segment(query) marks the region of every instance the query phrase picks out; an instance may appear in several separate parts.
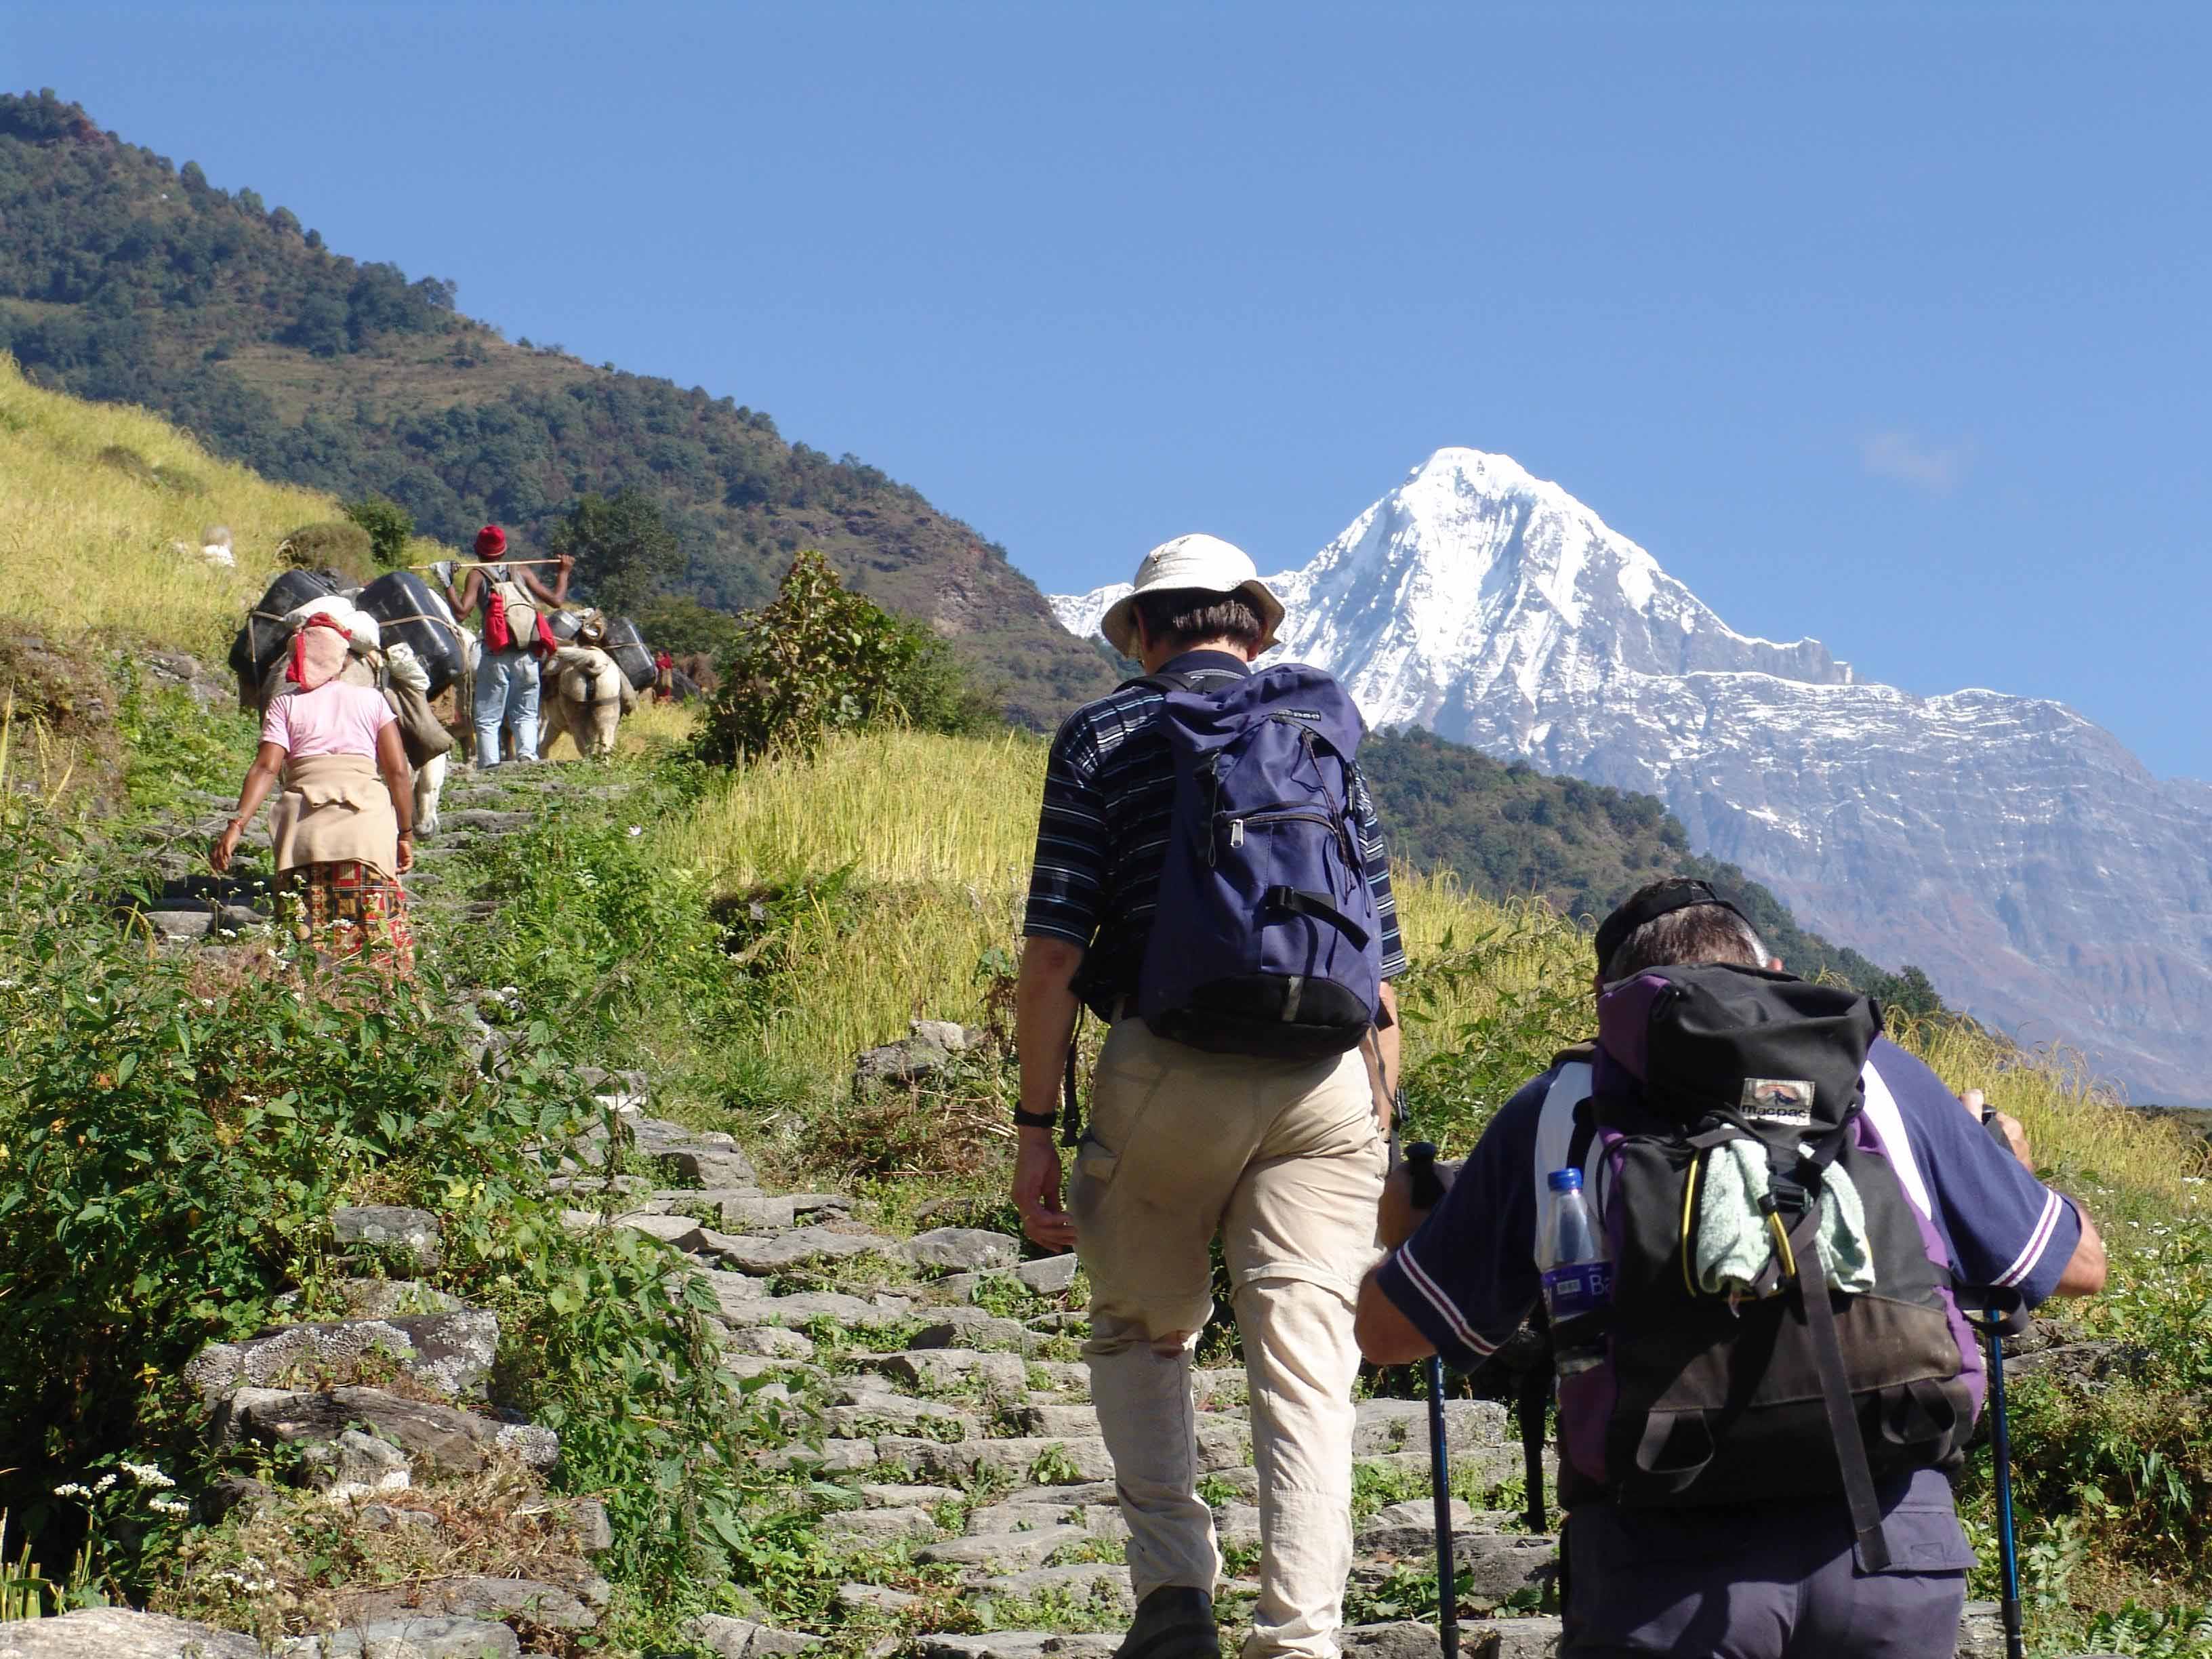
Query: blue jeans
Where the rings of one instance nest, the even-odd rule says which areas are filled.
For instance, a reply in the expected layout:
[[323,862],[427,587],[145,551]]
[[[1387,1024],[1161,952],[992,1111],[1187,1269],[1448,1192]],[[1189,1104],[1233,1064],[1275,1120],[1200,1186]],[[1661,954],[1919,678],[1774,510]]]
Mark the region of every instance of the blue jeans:
[[483,651],[476,671],[472,716],[476,738],[476,763],[480,769],[498,765],[501,757],[501,728],[504,723],[514,732],[516,761],[537,760],[540,686],[539,666],[535,658],[525,650]]

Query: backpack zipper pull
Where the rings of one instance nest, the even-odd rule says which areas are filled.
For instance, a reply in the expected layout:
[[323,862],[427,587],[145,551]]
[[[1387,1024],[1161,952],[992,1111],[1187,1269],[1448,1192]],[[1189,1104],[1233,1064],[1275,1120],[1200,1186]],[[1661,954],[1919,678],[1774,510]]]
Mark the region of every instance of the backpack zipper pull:
[[1243,818],[1232,817],[1230,821],[1229,847],[1233,849],[1240,848],[1243,845],[1245,838],[1245,827]]

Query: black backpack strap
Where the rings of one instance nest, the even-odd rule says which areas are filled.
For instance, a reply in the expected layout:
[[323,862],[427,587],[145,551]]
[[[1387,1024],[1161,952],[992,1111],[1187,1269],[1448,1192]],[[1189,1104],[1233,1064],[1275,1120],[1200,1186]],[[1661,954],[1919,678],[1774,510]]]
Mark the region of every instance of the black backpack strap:
[[1083,1131],[1083,1122],[1079,1102],[1078,1075],[1079,1038],[1085,1006],[1079,1000],[1067,1041],[1063,1082],[1062,1145],[1073,1147],[1079,1143]]
[[1544,1533],[1547,1516],[1544,1466],[1548,1411],[1552,1395],[1551,1351],[1545,1313],[1540,1302],[1532,1315],[1531,1328],[1544,1340],[1533,1362],[1521,1377],[1514,1404],[1523,1457],[1525,1516],[1530,1533]]
[[[1869,1574],[1887,1571],[1892,1561],[1869,1456],[1852,1396],[1825,1272],[1818,1252],[1819,1206],[1808,1203],[1789,1230],[1799,1313],[1811,1334],[1826,1417],[1836,1449],[1845,1498],[1863,1566]],[[1769,1215],[1777,1214],[1777,1199],[1771,1194],[1760,1202]]]
[[1280,909],[1328,923],[1343,933],[1356,950],[1364,950],[1371,937],[1364,927],[1343,913],[1328,896],[1285,886],[1274,886],[1263,890],[1261,905]]

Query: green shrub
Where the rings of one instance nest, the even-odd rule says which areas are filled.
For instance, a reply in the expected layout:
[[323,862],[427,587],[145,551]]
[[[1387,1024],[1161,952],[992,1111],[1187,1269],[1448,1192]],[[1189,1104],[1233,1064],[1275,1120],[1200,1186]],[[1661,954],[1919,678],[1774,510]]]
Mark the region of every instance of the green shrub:
[[371,495],[344,503],[341,509],[347,520],[368,536],[375,563],[386,568],[395,568],[405,562],[408,543],[414,533],[415,523],[411,512],[383,496]]
[[699,752],[708,761],[725,765],[785,749],[811,750],[827,731],[890,722],[938,732],[981,732],[998,723],[993,699],[972,684],[944,641],[919,623],[891,615],[863,596],[848,591],[820,553],[803,550],[796,556],[773,603],[744,618],[739,637],[724,650],[717,665],[720,680],[699,739]]

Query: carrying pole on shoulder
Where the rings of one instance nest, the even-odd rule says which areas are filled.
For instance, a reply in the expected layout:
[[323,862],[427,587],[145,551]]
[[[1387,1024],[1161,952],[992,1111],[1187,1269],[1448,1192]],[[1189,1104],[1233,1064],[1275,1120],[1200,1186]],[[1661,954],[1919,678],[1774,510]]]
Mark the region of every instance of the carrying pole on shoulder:
[[[1437,1558],[1438,1630],[1443,1659],[1456,1659],[1459,1645],[1456,1606],[1455,1543],[1452,1523],[1448,1443],[1443,1391],[1443,1371],[1440,1356],[1431,1353],[1425,1362],[1434,1524]],[[1426,1141],[1408,1145],[1402,1154],[1411,1181],[1411,1198],[1417,1209],[1431,1210],[1443,1195],[1443,1186],[1434,1168],[1437,1148]],[[1402,1115],[1402,1092],[1398,1105]]]

